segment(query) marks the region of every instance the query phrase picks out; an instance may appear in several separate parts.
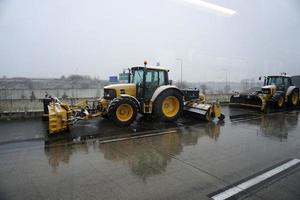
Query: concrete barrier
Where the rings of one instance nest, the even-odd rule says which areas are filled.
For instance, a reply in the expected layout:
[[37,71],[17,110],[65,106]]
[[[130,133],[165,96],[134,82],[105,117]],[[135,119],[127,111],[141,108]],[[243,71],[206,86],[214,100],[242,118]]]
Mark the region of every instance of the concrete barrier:
[[[43,114],[43,99],[37,99],[33,100],[25,99],[11,99],[9,100],[0,100],[0,119],[7,119],[20,118],[25,117],[25,118],[29,117],[33,117],[42,116]],[[64,102],[68,104],[74,104],[79,101],[86,99],[92,100],[92,98],[71,98],[62,100]]]
[[32,95],[33,97],[34,95],[35,99],[40,99],[44,98],[45,94],[47,93],[50,95],[57,96],[55,97],[62,98],[63,96],[67,96],[69,98],[92,98],[98,96],[100,96],[99,97],[103,95],[103,91],[102,87],[99,87],[99,88],[92,89],[94,88],[82,89],[35,89],[31,90],[27,89],[0,89],[0,100],[9,100],[14,99],[12,100],[27,99],[32,99]]

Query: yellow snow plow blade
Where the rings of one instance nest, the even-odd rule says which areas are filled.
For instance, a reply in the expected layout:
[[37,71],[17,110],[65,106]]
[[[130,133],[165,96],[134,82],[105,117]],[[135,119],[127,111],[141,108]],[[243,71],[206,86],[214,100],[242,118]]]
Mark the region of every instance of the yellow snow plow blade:
[[71,111],[68,105],[64,104],[61,104],[52,102],[48,105],[49,117],[49,125],[48,129],[50,134],[59,132],[70,129],[69,128],[69,125],[68,120],[71,114]]

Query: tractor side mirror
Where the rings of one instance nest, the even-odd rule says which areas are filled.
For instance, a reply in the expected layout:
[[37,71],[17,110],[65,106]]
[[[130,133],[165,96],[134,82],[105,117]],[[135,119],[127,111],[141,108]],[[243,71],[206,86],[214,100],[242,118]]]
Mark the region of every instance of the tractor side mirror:
[[128,83],[131,83],[131,77],[132,73],[131,75],[131,70],[132,69],[128,68]]
[[260,80],[263,78],[259,77],[259,81]]
[[172,85],[172,82],[174,81],[170,80],[169,81],[169,85]]

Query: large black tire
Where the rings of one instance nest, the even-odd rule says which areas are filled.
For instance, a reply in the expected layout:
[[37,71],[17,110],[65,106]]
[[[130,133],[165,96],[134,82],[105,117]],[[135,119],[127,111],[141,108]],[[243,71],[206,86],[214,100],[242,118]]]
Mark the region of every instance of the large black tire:
[[116,98],[110,103],[107,115],[108,115],[108,118],[114,122],[117,126],[122,126],[120,127],[128,126],[135,121],[135,120],[137,116],[137,111],[138,109],[136,104],[132,99],[128,98],[125,98],[120,97]]
[[276,110],[280,110],[284,108],[285,106],[285,97],[283,93],[277,93],[270,99],[269,103],[271,108]]
[[288,105],[293,108],[295,108],[299,103],[299,90],[295,89],[294,89],[288,97]]
[[[169,122],[177,120],[181,115],[183,111],[183,96],[179,91],[172,89],[167,89],[167,90],[163,92],[159,95],[155,101],[153,106],[154,108],[154,117],[162,121],[166,121]],[[166,114],[165,108],[166,104],[165,102],[170,99],[173,101],[175,100],[176,104],[178,107],[176,105],[176,108],[173,108],[173,112],[169,108],[170,114]]]

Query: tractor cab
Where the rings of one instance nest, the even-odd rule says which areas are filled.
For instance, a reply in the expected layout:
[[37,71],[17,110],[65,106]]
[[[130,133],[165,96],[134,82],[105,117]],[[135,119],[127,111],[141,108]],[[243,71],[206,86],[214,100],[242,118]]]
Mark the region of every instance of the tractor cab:
[[265,78],[264,82],[264,86],[276,86],[276,90],[279,91],[285,91],[289,88],[288,87],[292,85],[292,82],[290,77],[282,76],[269,76]]
[[143,67],[139,66],[137,67],[132,67],[131,70],[129,82],[135,84],[136,84],[136,93],[137,99],[144,101],[149,101],[158,87],[169,84],[168,74],[169,70],[164,68],[158,67]]

